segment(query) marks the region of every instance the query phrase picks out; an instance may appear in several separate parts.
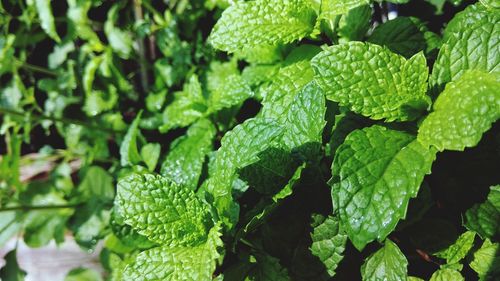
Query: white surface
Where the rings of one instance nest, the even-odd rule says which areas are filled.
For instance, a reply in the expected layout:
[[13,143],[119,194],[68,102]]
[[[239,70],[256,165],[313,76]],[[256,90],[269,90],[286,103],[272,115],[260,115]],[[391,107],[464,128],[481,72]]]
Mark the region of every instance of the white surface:
[[93,253],[89,253],[84,251],[76,244],[71,236],[67,236],[64,243],[58,246],[53,241],[47,246],[39,248],[30,248],[20,239],[11,239],[4,247],[0,249],[0,267],[5,264],[4,256],[16,246],[16,241],[19,241],[17,247],[17,255],[19,266],[28,273],[26,277],[25,281],[63,281],[65,276],[71,269],[79,267],[92,268],[102,273],[103,271],[99,259],[99,253],[102,247],[98,245]]

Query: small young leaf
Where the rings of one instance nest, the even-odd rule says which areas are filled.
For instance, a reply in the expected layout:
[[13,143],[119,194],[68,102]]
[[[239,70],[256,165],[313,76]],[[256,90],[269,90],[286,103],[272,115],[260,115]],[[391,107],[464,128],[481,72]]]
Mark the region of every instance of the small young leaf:
[[440,252],[436,253],[436,256],[443,258],[447,260],[447,264],[454,264],[460,262],[467,254],[472,247],[474,243],[475,233],[471,231],[467,231],[458,238],[456,242],[445,250]]
[[136,117],[133,122],[130,126],[121,144],[120,148],[121,166],[131,166],[140,163],[142,159],[139,153],[137,146],[137,137],[140,132],[139,129],[139,123],[141,118],[142,110]]
[[344,252],[347,239],[347,235],[340,232],[338,218],[330,216],[321,224],[314,228],[312,235],[311,233],[312,241],[311,252],[321,260],[324,264],[329,276],[334,277],[336,269],[343,258],[343,252]]
[[392,281],[406,281],[407,275],[407,269],[408,261],[397,245],[387,238],[385,241],[385,245],[375,253],[369,257],[361,267],[362,281],[377,281],[381,280]]
[[148,143],[141,148],[141,152],[140,153],[141,157],[146,164],[150,172],[154,171],[155,168],[157,164],[160,154],[161,148],[160,144],[156,143]]
[[476,232],[484,239],[500,240],[500,185],[490,187],[487,199],[484,203],[475,205],[465,213],[465,225],[468,229]]
[[208,207],[198,199],[190,189],[172,182],[166,178],[158,175],[148,174],[132,174],[118,181],[117,195],[115,202],[116,209],[126,223],[130,225],[141,234],[147,236],[150,240],[164,245],[175,246],[187,246],[198,245],[205,241],[209,230],[213,225]]
[[60,42],[60,38],[57,33],[54,21],[54,18],[52,13],[51,2],[50,0],[35,0],[36,9],[40,20],[42,29],[44,30],[47,35],[57,42]]
[[431,276],[430,281],[452,281],[450,280],[457,281],[463,281],[465,280],[463,276],[461,275],[459,271],[458,271],[454,269],[444,268],[437,271]]
[[486,239],[480,249],[474,253],[472,262],[470,263],[470,267],[476,272],[481,280],[489,280],[488,278],[494,279],[496,277],[498,278],[500,275],[500,243],[492,243],[490,240]]

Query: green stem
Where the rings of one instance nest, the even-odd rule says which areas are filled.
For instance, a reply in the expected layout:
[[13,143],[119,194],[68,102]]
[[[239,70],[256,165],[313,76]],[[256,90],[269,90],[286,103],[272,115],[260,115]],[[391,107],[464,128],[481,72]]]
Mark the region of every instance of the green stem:
[[41,210],[60,209],[76,208],[76,207],[80,205],[76,204],[69,204],[67,205],[55,205],[35,206],[14,206],[10,207],[0,208],[0,212],[15,211],[22,211]]
[[[65,118],[61,117],[62,118],[52,116],[42,115],[30,115],[29,118],[37,121],[42,120],[50,120],[54,122],[58,122],[66,124],[74,124],[82,126],[91,129],[103,131],[111,133],[120,134],[124,131],[119,131],[104,127],[95,125],[79,120]],[[21,112],[2,107],[0,107],[0,115],[5,114],[23,117],[27,117],[25,113]]]
[[22,62],[16,59],[16,61],[15,61],[21,68],[35,72],[41,73],[52,76],[57,77],[58,75],[57,73],[48,69],[38,66],[34,65],[24,62]]

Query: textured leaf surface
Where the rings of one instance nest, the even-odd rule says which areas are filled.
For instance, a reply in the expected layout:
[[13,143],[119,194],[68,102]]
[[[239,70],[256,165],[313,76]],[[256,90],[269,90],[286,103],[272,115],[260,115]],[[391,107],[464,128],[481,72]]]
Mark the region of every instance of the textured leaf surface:
[[260,91],[264,98],[262,102],[263,106],[259,115],[265,118],[272,118],[284,123],[287,121],[288,112],[296,94],[313,79],[313,73],[309,60],[301,60],[280,69],[277,75],[273,78],[273,82]]
[[318,257],[324,265],[329,275],[334,277],[336,269],[343,258],[343,254],[348,236],[339,231],[339,226],[338,219],[332,216],[330,216],[320,225],[314,228],[312,235],[311,233],[312,241],[311,250],[312,254]]
[[471,231],[467,231],[458,238],[457,241],[445,250],[440,252],[435,255],[442,258],[447,259],[447,264],[452,264],[457,263],[463,259],[471,249],[473,245],[475,236],[475,232]]
[[170,151],[166,159],[162,164],[161,173],[165,176],[170,178],[178,184],[187,186],[194,190],[197,186],[202,170],[206,155],[212,150],[213,145],[212,143],[215,136],[216,130],[210,121],[202,119],[190,127],[185,135],[176,140],[170,147]]
[[473,147],[480,141],[482,134],[488,130],[494,122],[500,118],[500,75],[496,75],[475,71],[469,71],[456,81],[448,84],[445,90],[439,96],[433,106],[433,111],[422,123],[419,129],[418,139],[423,143],[435,146],[439,150],[463,150],[467,147]]
[[309,2],[302,0],[257,0],[248,2],[239,2],[226,9],[212,30],[209,40],[212,45],[217,49],[229,52],[234,52],[246,48],[251,48],[263,44],[274,45],[282,43],[289,43],[303,38],[311,32],[314,24],[315,15],[314,10],[309,7]]
[[387,239],[384,246],[379,250],[369,257],[361,267],[362,281],[406,281],[407,275],[407,269],[408,261],[397,245],[392,242],[391,240]]
[[492,243],[490,240],[486,239],[480,249],[475,252],[473,256],[473,260],[471,261],[470,266],[478,275],[482,280],[487,279],[487,277],[500,277],[500,243]]
[[207,108],[206,102],[203,96],[201,86],[197,76],[193,75],[184,86],[183,91],[174,93],[174,101],[167,107],[163,113],[163,120],[164,124],[160,129],[160,131],[165,132],[173,128],[187,126],[193,123],[198,119],[202,117]]
[[217,226],[212,228],[208,234],[208,237],[205,243],[192,247],[173,247],[163,246],[144,251],[137,256],[134,262],[126,266],[122,278],[126,281],[181,281],[204,280],[212,280],[212,276],[216,266],[217,260],[220,256],[216,249],[224,244],[220,239],[220,227]]
[[225,135],[221,141],[221,146],[215,155],[216,159],[214,165],[214,176],[210,178],[207,186],[207,190],[213,197],[217,210],[228,226],[237,221],[236,207],[231,195],[232,189],[232,184],[235,178],[237,169],[249,165],[258,160],[258,154],[268,148],[276,138],[282,135],[283,131],[283,127],[270,120],[258,118],[256,119],[250,119],[239,125]]
[[371,3],[371,0],[346,0],[342,1],[334,0],[322,0],[321,3],[321,13],[320,17],[324,19],[331,19],[338,15],[344,14],[357,7]]
[[35,0],[36,9],[39,17],[42,29],[44,30],[47,35],[57,42],[60,42],[60,38],[57,33],[55,26],[54,17],[52,11],[51,5],[51,1],[49,0]]
[[420,53],[407,60],[403,57],[375,44],[358,42],[350,42],[329,47],[313,58],[311,62],[315,75],[315,79],[325,92],[328,99],[338,102],[343,106],[347,106],[353,111],[376,120],[380,119],[405,121],[414,119],[430,105],[430,99],[426,95],[428,71],[424,55]]
[[434,65],[432,74],[430,80],[431,84],[434,88],[435,93],[439,93],[444,88],[446,83],[457,80],[468,70],[474,69],[486,72],[500,72],[500,13],[493,11],[486,11],[481,8],[477,7],[475,8],[469,8],[461,14],[457,15],[457,20],[450,22],[450,27],[446,29],[445,36],[446,40],[439,52],[438,57]]
[[174,183],[162,176],[150,174],[133,174],[122,179],[118,183],[118,188],[115,206],[120,215],[124,217],[124,221],[135,229],[141,234],[147,236],[150,240],[164,245],[177,246],[197,245],[204,241],[209,229],[213,224],[208,207],[201,202],[189,188]]
[[[324,94],[322,90],[315,82],[312,82],[307,85],[297,94],[292,102],[291,102],[287,120],[287,129],[283,137],[285,145],[290,149],[299,148],[304,145],[311,144],[316,144],[315,148],[319,151],[320,146],[322,142],[322,133],[326,122],[324,118],[326,110]],[[305,154],[314,154],[318,151],[305,151]]]
[[380,25],[376,28],[368,39],[369,42],[383,46],[385,46],[392,51],[406,57],[410,57],[419,52],[426,49],[427,45],[426,37],[430,35],[425,26],[419,19],[410,17],[398,17]]
[[490,190],[487,200],[481,204],[477,204],[467,211],[465,215],[465,226],[469,229],[478,233],[483,239],[486,238],[496,240],[498,241],[500,237],[500,185],[490,187]]
[[334,210],[339,213],[340,222],[342,227],[347,233],[350,239],[358,249],[363,249],[366,244],[376,239],[381,241],[395,228],[398,220],[405,217],[409,199],[416,196],[424,176],[429,173],[432,163],[435,158],[435,153],[421,145],[413,136],[403,132],[392,130],[379,126],[374,126],[360,130],[357,130],[348,135],[344,143],[338,148],[332,166],[333,182],[332,193]]
[[445,268],[437,271],[431,276],[430,281],[463,281],[465,280],[463,276],[457,270]]

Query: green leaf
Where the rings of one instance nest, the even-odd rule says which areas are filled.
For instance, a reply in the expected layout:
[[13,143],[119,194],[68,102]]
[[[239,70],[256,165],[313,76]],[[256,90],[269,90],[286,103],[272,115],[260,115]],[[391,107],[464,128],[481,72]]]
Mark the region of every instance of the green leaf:
[[475,205],[465,213],[465,225],[468,229],[476,232],[484,239],[500,240],[500,185],[491,186],[487,199],[484,203]]
[[426,110],[430,104],[430,98],[426,95],[428,70],[425,57],[420,53],[407,60],[403,57],[375,44],[358,42],[350,42],[329,47],[313,58],[311,62],[315,75],[315,79],[326,94],[327,99],[333,100],[355,112],[375,120],[384,119],[388,121],[404,121],[416,119],[421,112]]
[[500,2],[497,0],[480,0],[481,3],[486,7],[490,9],[500,9]]
[[475,233],[471,231],[467,231],[458,238],[455,243],[450,246],[445,250],[434,254],[439,257],[447,260],[447,264],[454,264],[459,262],[465,257],[472,247],[474,243]]
[[78,187],[78,191],[82,194],[86,201],[87,200],[96,197],[101,200],[108,201],[112,201],[115,196],[115,191],[113,183],[113,178],[107,171],[102,168],[98,166],[92,166],[88,168],[83,178]]
[[368,258],[362,266],[361,269],[362,281],[377,281],[381,280],[392,281],[406,281],[407,277],[407,268],[408,262],[406,258],[395,243],[388,239],[387,239],[384,246]]
[[306,156],[312,157],[317,156],[321,147],[323,129],[326,123],[325,116],[326,108],[324,94],[321,88],[313,81],[304,87],[295,97],[291,103],[288,113],[286,130],[283,136],[283,140],[286,146],[291,149],[296,149]]
[[89,249],[94,249],[100,239],[104,238],[109,231],[110,211],[105,209],[105,205],[97,199],[98,197],[88,201],[84,206],[77,209],[73,218],[71,227],[75,240],[81,247]]
[[75,268],[70,271],[66,276],[64,280],[65,281],[102,281],[103,279],[101,275],[96,271],[92,269],[86,268]]
[[309,60],[301,60],[291,64],[280,69],[277,75],[273,79],[271,84],[261,89],[261,94],[263,95],[262,108],[260,114],[261,117],[266,118],[273,118],[283,123],[287,123],[288,113],[290,106],[294,99],[301,89],[313,79],[313,72]]
[[431,33],[427,29],[425,25],[418,18],[410,17],[399,17],[386,22],[376,27],[371,35],[368,39],[369,42],[383,46],[385,46],[392,51],[408,58],[423,50],[426,50],[427,44],[427,40],[426,40]]
[[500,13],[494,11],[486,12],[479,9],[475,13],[470,10],[461,16],[459,21],[452,23],[452,27],[446,31],[447,39],[440,50],[430,78],[430,83],[435,94],[441,92],[447,82],[458,80],[467,70],[478,70],[486,72],[500,72],[500,57],[498,54],[498,39],[500,36]]
[[210,70],[207,74],[207,87],[210,93],[207,102],[208,108],[208,112],[211,113],[240,104],[248,98],[253,97],[253,92],[248,84],[241,76],[237,67],[236,60],[224,63],[214,62],[210,63]]
[[57,33],[54,21],[54,18],[52,13],[51,2],[50,0],[35,0],[36,9],[39,17],[41,26],[45,33],[54,40],[59,43],[61,40]]
[[452,269],[445,268],[437,271],[431,276],[430,281],[463,281],[465,280],[463,276],[461,275],[459,271]]
[[278,207],[283,203],[284,199],[292,195],[294,186],[299,182],[300,178],[305,167],[305,164],[303,164],[297,168],[284,187],[278,192],[273,195],[271,199],[265,198],[258,203],[253,210],[247,212],[246,216],[251,218],[246,220],[248,221],[242,231],[241,229],[242,233],[248,233],[255,229],[259,226],[262,225],[269,216]]
[[115,26],[115,22],[116,22],[118,18],[118,14],[121,8],[119,4],[115,4],[108,12],[106,21],[104,24],[104,31],[111,47],[116,54],[120,57],[124,59],[128,59],[132,51],[132,46],[133,40],[132,36],[129,32],[122,30]]
[[139,126],[140,118],[141,120],[142,110],[136,117],[130,126],[120,146],[120,154],[121,160],[120,162],[122,166],[131,166],[140,163],[142,159],[139,153],[137,146],[137,137],[140,133]]
[[91,92],[86,94],[85,101],[84,106],[83,104],[83,109],[88,116],[95,116],[105,111],[111,110],[117,104],[118,100],[118,96],[116,88],[112,85],[109,85],[107,91],[93,90]]
[[492,243],[490,240],[486,239],[480,249],[475,252],[473,256],[473,260],[471,261],[470,266],[478,275],[481,280],[488,280],[488,278],[494,279],[496,277],[497,279],[500,275],[500,243]]
[[17,259],[16,249],[14,249],[6,254],[4,258],[5,262],[5,264],[0,270],[0,280],[7,281],[22,281],[25,279],[26,273],[23,269],[20,268],[18,264]]
[[218,253],[217,248],[222,246],[223,244],[220,238],[220,227],[216,226],[211,229],[205,242],[196,246],[190,247],[181,247],[183,246],[172,247],[164,246],[151,249],[140,253],[131,264],[127,265],[122,276],[124,281],[179,281],[202,280],[211,280],[216,267],[216,262],[222,256]]
[[312,254],[318,257],[325,266],[330,277],[335,276],[335,271],[341,261],[342,261],[347,239],[347,235],[340,232],[338,219],[334,216],[330,216],[322,223],[314,228],[312,235],[311,233],[312,241],[311,250]]
[[209,38],[210,43],[217,49],[229,52],[233,52],[247,48],[253,48],[263,44],[270,45],[285,44],[299,40],[310,34],[313,28],[315,16],[314,10],[309,7],[308,1],[302,0],[258,0],[249,2],[238,2],[226,9],[213,28]]
[[83,88],[86,94],[89,95],[92,93],[92,88],[95,77],[96,72],[101,64],[103,60],[103,56],[96,56],[91,58],[91,59],[86,65],[84,69],[83,78]]
[[425,144],[434,146],[439,150],[453,150],[462,151],[467,147],[473,147],[477,145],[481,138],[483,133],[490,129],[493,123],[500,118],[500,93],[498,90],[500,87],[500,75],[495,75],[477,71],[468,71],[460,78],[454,82],[449,83],[446,88],[439,96],[433,106],[433,112],[427,116],[420,126],[418,136],[418,140]]
[[170,178],[177,183],[188,187],[194,190],[197,188],[205,159],[207,155],[213,148],[213,140],[216,134],[216,130],[212,123],[205,119],[201,119],[190,127],[185,135],[175,140],[170,147],[168,156],[163,163],[161,169],[161,174]]
[[346,14],[351,10],[360,6],[364,5],[371,4],[372,0],[347,0],[343,1],[331,0],[322,0],[321,3],[321,10],[320,19],[333,19],[337,15]]
[[176,92],[174,95],[174,101],[169,105],[168,105],[163,113],[163,121],[164,125],[160,128],[160,132],[166,132],[171,129],[178,127],[184,127],[190,125],[203,116],[207,109],[207,105],[202,93],[202,89],[197,76],[193,74],[190,78],[188,82],[184,84],[183,92]]
[[217,152],[213,170],[213,176],[209,179],[206,189],[212,198],[208,202],[213,202],[219,214],[220,218],[226,226],[230,226],[237,221],[238,212],[238,208],[232,198],[232,184],[236,177],[236,171],[257,161],[258,159],[258,154],[271,146],[273,141],[283,134],[284,128],[271,120],[258,118],[250,119],[237,126],[223,137],[221,141],[221,146]]
[[5,244],[15,235],[20,231],[23,224],[22,217],[23,219],[23,214],[20,212],[10,211],[8,212],[0,212],[0,248],[4,248]]
[[48,64],[49,68],[54,69],[63,64],[67,59],[68,54],[74,51],[75,50],[75,46],[73,42],[72,41],[68,41],[68,42],[54,46],[54,48],[53,52],[48,55]]
[[340,18],[338,30],[338,33],[342,40],[349,41],[355,41],[362,40],[370,27],[372,16],[373,11],[371,5],[363,5],[355,8],[351,10]]
[[0,75],[13,70],[15,64],[11,63],[10,62],[14,59],[14,55],[15,51],[13,45],[15,41],[16,37],[16,36],[12,34],[8,34],[7,36],[0,36]]
[[161,148],[160,144],[156,143],[148,143],[141,148],[141,152],[140,153],[141,157],[146,164],[150,172],[154,171],[155,168],[157,164],[160,154]]
[[132,174],[119,180],[115,207],[119,214],[124,217],[124,221],[140,233],[148,237],[151,241],[170,246],[181,246],[198,245],[204,241],[209,230],[213,224],[208,207],[198,199],[190,189],[175,183],[162,176],[150,174]]
[[334,211],[338,212],[341,226],[345,230],[355,247],[362,251],[366,244],[376,239],[381,241],[393,230],[400,219],[405,217],[409,199],[416,196],[424,176],[429,173],[432,163],[435,158],[435,152],[421,145],[412,135],[376,125],[371,127],[355,131],[348,135],[345,141],[337,150],[332,167],[332,192]]

